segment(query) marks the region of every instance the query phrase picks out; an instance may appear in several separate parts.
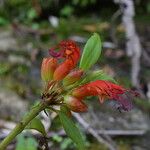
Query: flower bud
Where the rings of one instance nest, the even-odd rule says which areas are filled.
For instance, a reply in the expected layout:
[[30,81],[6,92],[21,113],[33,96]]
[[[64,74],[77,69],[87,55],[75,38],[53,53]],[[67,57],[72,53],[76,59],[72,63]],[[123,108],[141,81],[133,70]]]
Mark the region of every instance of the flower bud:
[[54,58],[49,58],[51,57],[47,58],[44,58],[42,62],[41,69],[41,76],[42,80],[47,82],[53,79],[53,75],[55,70],[57,66],[57,60]]
[[79,80],[80,80],[81,76],[83,75],[83,71],[81,70],[76,70],[71,72],[64,78],[63,83],[65,86],[70,85],[74,83]]
[[64,62],[57,67],[54,73],[54,80],[58,80],[57,81],[64,79],[71,70],[72,68],[72,62],[69,60],[68,60]]
[[69,108],[73,111],[76,112],[83,112],[87,111],[87,107],[85,103],[84,103],[80,100],[75,97],[68,95],[67,94],[64,98],[64,102],[67,106]]

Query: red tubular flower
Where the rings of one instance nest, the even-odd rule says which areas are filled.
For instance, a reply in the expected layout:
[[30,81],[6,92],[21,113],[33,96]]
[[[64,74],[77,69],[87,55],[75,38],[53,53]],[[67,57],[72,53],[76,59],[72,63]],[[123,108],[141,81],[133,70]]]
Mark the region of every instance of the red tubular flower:
[[68,108],[75,112],[86,112],[87,111],[87,107],[86,104],[81,101],[75,97],[68,95],[67,94],[64,98],[64,102],[67,106]]
[[[80,50],[78,46],[77,47],[76,43],[70,40],[66,41],[64,41],[60,42],[60,44],[54,48],[50,49],[49,52],[52,57],[61,58],[65,58],[65,61],[60,64],[56,70],[54,74],[54,80],[62,80],[76,65],[80,57]],[[57,52],[54,50],[56,49],[58,48],[61,50]]]
[[55,70],[57,67],[57,60],[54,58],[49,58],[51,57],[47,58],[43,58],[42,64],[41,67],[41,76],[42,80],[47,82],[53,79],[53,75]]
[[[130,91],[118,85],[112,83],[108,81],[98,80],[93,82],[92,82],[79,87],[80,88],[76,88],[72,93],[73,96],[79,99],[82,99],[86,97],[87,96],[98,96],[101,103],[103,102],[105,98],[109,98],[118,101],[120,105],[119,107],[123,109],[124,110],[130,110],[132,107],[132,105],[130,101],[128,101],[128,98],[126,93]],[[131,92],[130,92],[131,94],[133,93]]]
[[82,74],[83,76],[83,71],[81,70],[75,70],[71,72],[64,78],[63,83],[65,86],[70,85],[81,79]]

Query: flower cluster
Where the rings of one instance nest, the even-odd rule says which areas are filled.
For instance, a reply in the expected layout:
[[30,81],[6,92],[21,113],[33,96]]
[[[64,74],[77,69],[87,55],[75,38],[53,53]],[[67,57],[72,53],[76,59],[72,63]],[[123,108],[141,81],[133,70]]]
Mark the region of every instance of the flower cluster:
[[87,111],[87,106],[84,102],[85,97],[90,96],[98,96],[101,104],[102,103],[103,103],[105,99],[109,99],[114,100],[119,103],[118,108],[126,111],[130,110],[132,107],[131,100],[132,96],[136,96],[136,93],[132,91],[128,90],[123,87],[106,80],[99,80],[91,81],[88,83],[84,83],[82,82],[85,77],[86,79],[86,72],[81,68],[77,68],[76,66],[80,58],[80,49],[74,41],[68,40],[67,41],[63,41],[61,42],[56,46],[50,49],[49,52],[50,56],[48,58],[44,58],[42,63],[41,70],[41,74],[42,80],[46,82],[46,88],[43,94],[43,99],[45,99],[48,101],[52,101],[49,97],[55,96],[54,101],[53,99],[53,104],[65,105],[66,106],[71,110],[75,112],[82,112]]

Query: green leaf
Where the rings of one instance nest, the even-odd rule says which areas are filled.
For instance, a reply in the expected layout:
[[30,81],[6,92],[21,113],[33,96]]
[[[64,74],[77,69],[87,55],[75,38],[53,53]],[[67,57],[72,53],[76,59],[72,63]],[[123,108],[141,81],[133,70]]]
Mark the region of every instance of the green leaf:
[[60,118],[60,120],[63,126],[66,133],[73,141],[74,142],[77,144],[78,148],[78,149],[82,150],[86,149],[84,148],[85,144],[81,134],[79,130],[75,125],[73,121],[64,114],[63,112],[59,111],[58,114]]
[[[31,138],[27,138],[26,140],[26,144],[27,146],[26,150],[37,150],[38,143],[37,142],[35,139],[30,137]],[[22,150],[21,148],[20,150]]]
[[116,84],[117,84],[117,81],[110,76],[103,72],[101,75],[102,76],[99,76],[98,80],[104,80],[112,82]]
[[36,118],[35,118],[27,125],[26,129],[34,129],[38,131],[44,135],[45,136],[46,136],[46,132],[43,124],[40,119]]
[[21,134],[17,136],[17,140],[16,149],[14,150],[37,150],[37,146],[38,146],[37,142],[34,138],[30,137],[29,138],[25,138],[23,134]]
[[17,140],[16,149],[14,150],[26,150],[25,144],[26,145],[24,136],[22,135],[24,134],[21,134],[17,136]]
[[81,83],[82,84],[83,84],[93,81],[99,80],[103,80],[110,81],[110,82],[117,83],[113,78],[105,73],[101,70],[97,70],[99,71],[94,71],[88,74],[87,75],[83,80]]
[[91,36],[90,39],[89,38],[84,48],[81,59],[79,67],[80,69],[87,70],[94,65],[97,61],[100,55],[101,51],[101,41],[99,35],[97,33],[93,33],[95,34]]

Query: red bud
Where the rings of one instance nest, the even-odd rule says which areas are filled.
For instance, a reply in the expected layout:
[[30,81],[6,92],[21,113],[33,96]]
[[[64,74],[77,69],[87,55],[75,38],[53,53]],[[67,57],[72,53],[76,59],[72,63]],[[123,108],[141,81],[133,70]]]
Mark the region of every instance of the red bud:
[[72,62],[71,64],[69,60],[68,60],[64,62],[58,66],[54,73],[54,80],[61,80],[65,78],[67,74],[71,71],[72,67]]
[[75,97],[68,95],[64,97],[64,101],[68,107],[69,108],[73,111],[76,112],[86,112],[87,111],[87,107],[85,103],[84,103],[80,100]]
[[41,67],[41,76],[42,80],[47,82],[53,79],[53,75],[55,70],[57,66],[57,60],[54,58],[49,58],[51,57],[47,58],[43,58],[42,64]]
[[81,79],[82,74],[83,76],[83,71],[81,70],[76,70],[71,72],[64,78],[63,83],[65,86],[70,85]]

